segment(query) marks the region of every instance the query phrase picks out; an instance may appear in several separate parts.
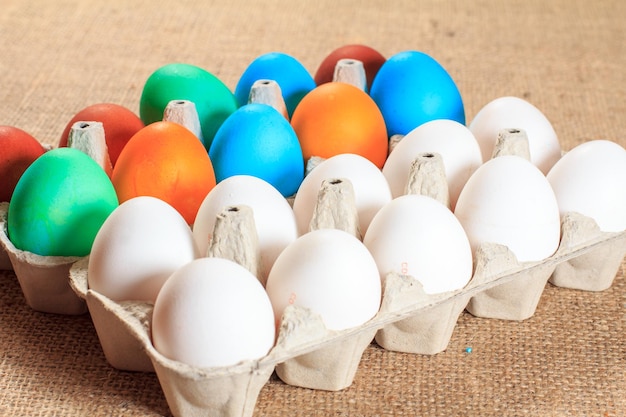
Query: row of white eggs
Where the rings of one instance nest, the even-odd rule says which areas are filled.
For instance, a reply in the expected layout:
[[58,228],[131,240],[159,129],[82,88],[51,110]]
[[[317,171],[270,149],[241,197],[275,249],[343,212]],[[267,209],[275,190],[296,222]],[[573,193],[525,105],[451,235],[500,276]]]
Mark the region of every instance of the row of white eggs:
[[[453,121],[434,121],[418,127],[399,142],[382,171],[362,157],[348,154],[328,158],[309,173],[295,196],[292,207],[273,186],[255,177],[235,176],[222,181],[207,195],[191,230],[175,210],[158,199],[140,196],[120,205],[105,222],[95,240],[89,262],[89,287],[114,300],[141,300],[155,302],[152,333],[155,346],[164,356],[197,366],[223,366],[264,356],[274,344],[277,319],[288,304],[296,303],[320,314],[328,328],[338,330],[357,326],[375,316],[381,302],[381,277],[391,270],[416,277],[430,294],[463,288],[472,275],[472,252],[481,241],[506,244],[521,261],[539,261],[551,255],[560,244],[560,212],[577,211],[593,218],[605,232],[626,230],[626,150],[609,141],[594,141],[581,145],[561,158],[542,157],[546,176],[534,163],[516,156],[502,156],[483,163],[479,143],[470,129]],[[234,262],[205,257],[217,215],[224,207],[243,204],[251,206],[257,231],[261,263],[258,277]],[[353,187],[363,241],[347,233],[330,229],[308,232],[321,181],[326,178],[347,178]],[[450,193],[450,209],[428,197],[404,194],[410,162],[422,151],[442,154]],[[534,143],[537,135],[528,135],[530,150],[553,147]]]

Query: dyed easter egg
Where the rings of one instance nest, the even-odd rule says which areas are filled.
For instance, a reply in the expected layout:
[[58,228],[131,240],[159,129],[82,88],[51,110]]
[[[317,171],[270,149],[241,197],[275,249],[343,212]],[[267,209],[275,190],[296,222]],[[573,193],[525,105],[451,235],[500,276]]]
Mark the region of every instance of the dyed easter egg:
[[379,107],[384,117],[389,137],[396,134],[406,134],[418,126],[428,121],[436,119],[451,119],[465,125],[465,115],[464,106],[460,92],[451,76],[440,63],[430,56],[422,52],[414,51],[404,51],[396,54],[389,58],[380,68],[371,86],[370,94]]
[[145,125],[138,116],[126,107],[117,104],[109,103],[97,103],[88,106],[77,112],[67,124],[61,136],[58,146],[63,147],[68,146],[68,139],[70,131],[74,123],[82,121],[94,121],[102,123],[105,133],[105,138],[111,163],[115,165],[121,151],[131,137]]
[[240,108],[229,117],[219,129],[210,148],[209,153],[214,169],[216,178],[218,182],[235,175],[250,175],[262,179],[272,185],[285,197],[293,195],[297,190],[304,177],[304,164],[301,147],[295,132],[287,120],[274,108],[266,104],[251,103]]
[[42,155],[45,151],[44,147],[32,136],[28,133],[18,128],[11,126],[0,126],[0,201],[10,201],[14,189],[18,181],[24,172],[32,162]]
[[169,102],[173,100],[188,100],[195,104],[202,130],[205,148],[209,149],[213,137],[218,128],[229,115],[237,109],[237,103],[232,93],[224,83],[211,73],[197,66],[181,63],[173,63],[162,66],[149,76],[144,86],[140,101],[140,116],[145,125],[153,122],[162,120],[164,111]]
[[121,153],[111,177],[114,186],[121,203],[131,198],[139,196],[151,196],[159,198],[173,206],[184,217],[188,224],[192,224],[203,200],[216,183],[211,161],[202,144],[191,131],[176,123],[159,121],[144,127],[131,138]]
[[317,85],[333,81],[335,68],[339,60],[344,59],[354,59],[363,63],[366,76],[368,91],[374,78],[380,68],[387,59],[378,51],[368,46],[359,44],[349,44],[340,47],[334,50],[322,60],[315,74],[314,79]]
[[105,220],[118,205],[118,200],[111,181],[103,169],[91,158],[81,151],[70,148],[59,148],[47,152],[30,165],[18,182],[9,206],[7,226],[9,239],[19,249],[44,256],[84,256],[89,254],[96,235]]
[[320,85],[304,97],[294,112],[291,123],[300,141],[304,158],[307,160],[314,156],[325,158],[329,158],[338,154],[349,153],[360,155],[374,163],[378,168],[382,168],[388,153],[388,141],[384,118],[376,104],[366,93],[355,86],[339,82],[332,82]]
[[238,105],[242,106],[248,103],[249,95],[253,84],[257,81],[263,79],[273,80],[279,85],[289,116],[291,116],[301,99],[316,86],[315,82],[305,67],[294,57],[284,53],[276,52],[272,52],[261,55],[252,61],[242,74],[237,84],[234,92]]

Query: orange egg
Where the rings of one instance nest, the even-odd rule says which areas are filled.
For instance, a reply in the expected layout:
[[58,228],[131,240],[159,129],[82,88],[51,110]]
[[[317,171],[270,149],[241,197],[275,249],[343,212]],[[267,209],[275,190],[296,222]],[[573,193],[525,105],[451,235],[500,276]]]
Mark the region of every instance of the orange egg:
[[112,178],[120,203],[137,196],[153,196],[168,203],[178,210],[189,225],[194,222],[197,212],[206,195],[215,186],[216,181],[212,163],[204,146],[192,132],[181,125],[171,122],[160,121],[148,125],[133,135],[121,152],[113,171]]
[[300,141],[305,161],[314,156],[325,158],[344,153],[351,153],[363,156],[382,169],[387,155],[388,141],[385,123],[382,114],[375,103],[368,94],[358,88],[348,84],[336,82],[330,82],[318,86],[304,97],[294,111],[291,122],[294,129]]

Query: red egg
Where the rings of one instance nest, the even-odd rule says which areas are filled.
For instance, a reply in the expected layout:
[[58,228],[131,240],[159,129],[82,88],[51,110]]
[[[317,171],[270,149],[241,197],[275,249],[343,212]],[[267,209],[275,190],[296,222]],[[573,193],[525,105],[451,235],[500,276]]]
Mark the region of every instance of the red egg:
[[7,202],[11,199],[15,186],[22,175],[32,162],[44,153],[45,149],[41,143],[28,133],[18,128],[10,126],[0,126],[0,201]]
[[349,44],[336,49],[329,54],[321,63],[315,75],[314,79],[317,85],[333,81],[333,77],[336,64],[341,59],[354,59],[362,62],[366,73],[367,85],[368,91],[376,74],[386,59],[383,55],[374,49],[368,46],[357,44]]
[[68,122],[63,132],[58,146],[61,147],[67,146],[68,137],[71,128],[74,123],[80,121],[95,121],[103,123],[105,133],[105,137],[111,162],[114,167],[121,151],[131,137],[145,125],[138,116],[130,110],[123,106],[117,104],[107,103],[98,103],[89,106],[76,113],[74,117]]

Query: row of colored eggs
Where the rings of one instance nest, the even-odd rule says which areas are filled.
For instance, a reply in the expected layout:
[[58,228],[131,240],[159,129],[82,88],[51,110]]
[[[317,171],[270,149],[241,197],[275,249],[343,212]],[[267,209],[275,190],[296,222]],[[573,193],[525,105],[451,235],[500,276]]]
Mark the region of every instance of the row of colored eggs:
[[[188,223],[192,223],[202,198],[215,183],[235,174],[251,174],[268,181],[285,196],[294,194],[304,177],[303,163],[311,156],[327,157],[340,153],[362,154],[381,168],[387,158],[388,135],[405,132],[429,119],[445,118],[464,122],[463,105],[455,85],[445,70],[433,59],[425,54],[413,51],[404,52],[385,60],[375,50],[362,46],[348,46],[332,52],[321,65],[314,80],[297,60],[285,54],[277,53],[266,54],[254,60],[243,74],[233,94],[213,75],[198,67],[182,64],[167,65],[154,72],[145,84],[140,107],[141,120],[126,109],[113,105],[91,106],[78,113],[66,127],[59,144],[65,147],[73,121],[98,120],[105,124],[111,165],[117,167],[111,178],[120,202],[135,195],[156,195],[173,204],[184,216]],[[173,125],[155,124],[142,129],[143,125],[162,119],[165,107],[171,99],[186,99],[194,103],[202,129],[202,139],[211,159],[204,158],[194,141],[181,138],[189,135]],[[244,106],[254,82],[262,77],[278,80],[291,120],[291,125],[265,106]],[[371,85],[370,94],[346,84],[332,83],[315,88],[315,84],[329,80],[328,70],[342,56],[363,59],[364,70],[369,77],[365,90]],[[46,248],[45,239],[26,237],[23,241],[37,241],[33,246],[20,242],[21,231],[13,233],[19,247],[41,254],[71,255],[86,253],[88,244],[81,249],[63,245],[64,237],[74,226],[69,224],[58,240]],[[48,181],[33,180],[34,184],[23,184],[36,201],[27,200],[14,206],[45,207],[45,198],[54,188],[54,177],[47,175]],[[21,224],[25,230],[29,224],[44,224],[46,219],[53,221],[45,212],[30,214]],[[118,165],[118,159],[130,136],[137,136]],[[184,188],[167,186],[175,176],[178,183],[190,184]],[[85,216],[96,220],[88,235],[92,235],[102,215]],[[39,167],[44,172],[60,169],[51,167],[65,164],[50,162],[50,167]],[[25,158],[32,160],[43,151],[39,148]],[[173,145],[166,136],[178,136],[177,144]],[[58,173],[63,176],[75,177],[70,171]],[[98,181],[92,181],[90,188],[94,191]],[[111,195],[110,189],[96,194]],[[35,192],[38,185],[45,192]]]
[[[146,82],[140,104],[140,120],[126,109],[110,104],[90,106],[77,114],[67,126],[58,145],[65,147],[72,122],[84,120],[102,121],[106,128],[111,166],[120,166],[112,177],[119,200],[123,201],[133,195],[156,194],[174,204],[190,224],[202,197],[216,182],[235,174],[251,174],[267,180],[286,196],[294,194],[304,175],[303,162],[311,155],[326,157],[337,153],[352,152],[365,155],[381,167],[387,154],[387,139],[383,117],[374,103],[365,92],[347,85],[334,85],[332,91],[317,95],[316,82],[324,82],[327,64],[341,55],[363,58],[365,53],[368,75],[377,72],[383,61],[389,66],[393,59],[385,61],[375,50],[362,46],[348,46],[332,53],[321,66],[314,80],[297,60],[283,53],[268,53],[254,60],[242,76],[233,95],[220,80],[201,68],[184,64],[169,64],[154,72]],[[130,136],[146,125],[163,118],[163,110],[170,99],[184,99],[194,102],[201,125],[202,140],[211,157],[211,162],[200,156],[196,146],[185,146],[181,138],[176,145],[176,152],[180,154],[185,166],[172,166],[173,172],[165,172],[163,160],[172,153],[167,144],[156,146],[156,137],[185,136],[173,126],[158,125],[148,126],[136,139],[119,165],[118,159]],[[300,111],[310,116],[293,119],[291,125],[264,106],[245,106],[252,83],[260,77],[271,78],[279,81],[285,103],[291,116],[304,96],[308,96],[310,110]],[[189,196],[182,197],[172,190],[155,190],[159,185],[159,177],[178,175],[183,171],[196,178],[196,198],[183,204],[182,199],[190,200]],[[433,66],[449,80],[449,85],[440,85],[430,90],[445,94],[447,89],[458,91],[445,71],[431,58],[417,51],[397,55],[397,62],[407,61],[405,55],[413,57],[409,61],[422,61]],[[59,241],[54,249],[45,249],[40,238],[37,246],[19,245],[40,254],[80,254],[86,250],[61,249]],[[40,147],[22,159],[30,162],[43,151]],[[439,100],[462,108],[459,94],[454,100]],[[32,215],[28,222],[42,222],[46,215]],[[37,203],[26,201],[23,206],[42,206],[40,198]],[[6,185],[8,198],[16,181]],[[49,190],[55,187],[41,183],[40,188]],[[10,168],[14,175],[21,170],[14,165]],[[146,172],[149,165],[160,166],[153,171]],[[301,118],[302,129],[295,128]],[[197,161],[194,167],[190,167],[191,161]],[[145,180],[138,179],[142,174]]]

